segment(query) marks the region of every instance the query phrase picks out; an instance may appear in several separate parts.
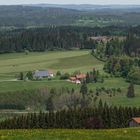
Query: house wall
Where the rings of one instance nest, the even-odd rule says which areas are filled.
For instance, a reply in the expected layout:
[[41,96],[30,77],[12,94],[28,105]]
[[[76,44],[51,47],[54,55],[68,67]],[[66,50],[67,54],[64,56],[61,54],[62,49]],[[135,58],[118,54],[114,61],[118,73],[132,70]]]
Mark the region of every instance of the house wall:
[[140,124],[132,120],[131,122],[130,120],[129,126],[132,127],[140,127]]
[[51,74],[48,76],[53,77],[54,77],[54,74]]

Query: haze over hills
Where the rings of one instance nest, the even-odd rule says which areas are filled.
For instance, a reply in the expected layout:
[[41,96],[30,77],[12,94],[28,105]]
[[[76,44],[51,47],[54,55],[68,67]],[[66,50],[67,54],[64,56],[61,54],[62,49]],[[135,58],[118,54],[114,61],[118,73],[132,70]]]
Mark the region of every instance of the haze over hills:
[[115,25],[124,26],[128,25],[126,26],[134,25],[132,26],[140,25],[140,6],[138,5],[130,6],[132,5],[61,5],[43,4],[40,4],[36,5],[22,5],[4,6],[0,6],[0,28],[19,27],[40,27],[56,25],[57,26],[67,25],[86,26],[94,27],[96,26],[101,27]]
[[131,10],[136,8],[140,8],[140,5],[100,5],[86,4],[32,4],[28,6],[41,7],[49,7],[64,8],[70,9],[81,10],[94,10],[101,9],[99,10],[104,9],[131,9]]

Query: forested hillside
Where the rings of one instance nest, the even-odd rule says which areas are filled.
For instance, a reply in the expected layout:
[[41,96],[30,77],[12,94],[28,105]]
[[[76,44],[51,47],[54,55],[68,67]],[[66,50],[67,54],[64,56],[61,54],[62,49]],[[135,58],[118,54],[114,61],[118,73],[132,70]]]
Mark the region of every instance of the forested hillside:
[[[28,50],[29,51],[36,51],[57,50],[62,50],[67,49],[67,50],[75,48],[82,49],[99,49],[97,46],[101,44],[96,40],[92,39],[92,37],[105,36],[112,38],[112,40],[108,40],[106,46],[106,47],[101,48],[100,53],[104,53],[105,57],[109,57],[114,55],[118,56],[122,54],[126,54],[130,56],[134,54],[138,56],[139,54],[139,43],[140,41],[139,34],[140,36],[139,27],[135,28],[122,27],[115,27],[113,26],[101,28],[94,27],[96,28],[84,27],[86,28],[69,26],[64,26],[62,27],[55,27],[27,29],[18,29],[10,31],[1,31],[0,34],[0,53],[13,52],[23,52]],[[122,36],[124,39],[121,41],[118,40],[119,36]],[[113,39],[113,37],[115,35],[117,39]]]
[[[85,26],[89,26],[93,27],[98,26],[100,27],[105,26],[115,25],[124,26],[140,25],[140,11],[139,7],[135,7],[135,6],[132,8],[119,6],[113,9],[110,5],[110,7],[103,7],[97,6],[93,7],[93,9],[89,7],[85,8],[81,6],[73,8],[75,6],[68,6],[70,7],[64,6],[47,6],[43,5],[45,6],[39,5],[41,6],[28,5],[30,6],[24,5],[25,6],[20,5],[22,6],[0,6],[0,28],[10,28],[15,27],[13,28],[26,27],[41,27],[53,25],[57,26],[62,25],[70,25]],[[84,10],[87,9],[89,10]]]
[[0,6],[0,26],[6,27],[4,26],[20,27],[37,26],[54,25],[63,25],[72,24],[78,17],[80,13],[80,12],[75,10],[71,10],[59,8],[47,8],[23,6]]

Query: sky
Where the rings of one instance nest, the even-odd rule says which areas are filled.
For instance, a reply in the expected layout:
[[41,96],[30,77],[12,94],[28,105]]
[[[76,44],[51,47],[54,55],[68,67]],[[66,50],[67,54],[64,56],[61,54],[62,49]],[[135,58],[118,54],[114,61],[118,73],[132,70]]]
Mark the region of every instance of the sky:
[[140,5],[140,0],[0,0],[0,5],[9,5],[24,4],[37,4],[42,3],[57,4],[100,4],[104,5],[109,4],[121,4],[125,5],[132,4]]

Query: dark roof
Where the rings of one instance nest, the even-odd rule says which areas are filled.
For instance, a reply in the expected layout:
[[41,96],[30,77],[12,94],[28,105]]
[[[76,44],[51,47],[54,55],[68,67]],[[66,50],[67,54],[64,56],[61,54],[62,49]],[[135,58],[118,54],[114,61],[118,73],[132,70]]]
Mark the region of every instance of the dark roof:
[[34,73],[34,77],[45,77],[49,76],[49,74],[48,70],[38,70],[40,71],[35,71]]

